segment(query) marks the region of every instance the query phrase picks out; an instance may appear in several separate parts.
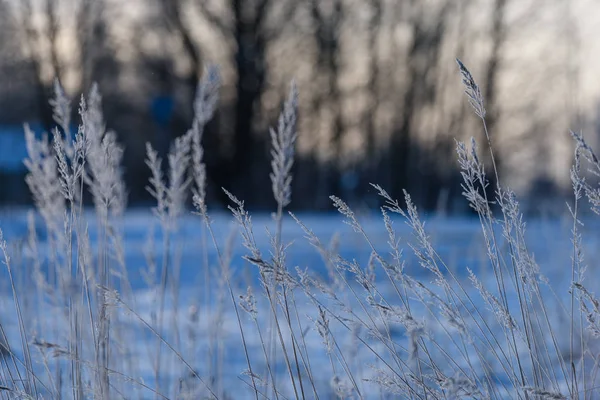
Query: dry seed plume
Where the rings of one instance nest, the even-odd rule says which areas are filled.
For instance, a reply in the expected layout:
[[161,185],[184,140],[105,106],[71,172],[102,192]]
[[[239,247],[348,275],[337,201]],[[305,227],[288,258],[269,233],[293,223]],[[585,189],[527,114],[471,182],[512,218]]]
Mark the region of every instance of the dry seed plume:
[[479,87],[476,83],[471,73],[462,62],[461,60],[457,58],[456,61],[459,67],[460,72],[462,76],[462,82],[465,87],[465,92],[469,98],[469,102],[475,111],[477,115],[481,118],[485,118],[486,112],[484,105],[483,96]]

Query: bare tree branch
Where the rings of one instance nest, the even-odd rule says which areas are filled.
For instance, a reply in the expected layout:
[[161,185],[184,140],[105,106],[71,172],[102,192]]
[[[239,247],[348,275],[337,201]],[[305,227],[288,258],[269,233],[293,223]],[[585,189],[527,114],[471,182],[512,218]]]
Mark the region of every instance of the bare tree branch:
[[196,80],[201,68],[201,54],[199,50],[196,46],[190,30],[182,17],[181,8],[181,0],[160,0],[165,17],[165,21],[170,25],[172,30],[173,30],[179,35],[183,42],[186,53],[190,58],[194,67],[194,75]]

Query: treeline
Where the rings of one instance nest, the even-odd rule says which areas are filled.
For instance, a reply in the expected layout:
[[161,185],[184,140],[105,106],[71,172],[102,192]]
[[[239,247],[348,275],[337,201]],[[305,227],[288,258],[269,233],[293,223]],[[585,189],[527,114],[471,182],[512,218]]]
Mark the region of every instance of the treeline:
[[[164,156],[172,139],[184,133],[191,124],[193,99],[199,77],[208,63],[219,64],[223,81],[220,107],[205,136],[206,160],[213,204],[225,203],[219,187],[235,192],[251,208],[270,208],[269,126],[274,125],[290,79],[296,79],[300,92],[298,155],[294,171],[293,208],[322,209],[330,208],[329,195],[338,195],[357,205],[372,207],[378,204],[368,182],[377,182],[399,199],[403,188],[409,190],[418,204],[427,209],[462,211],[454,152],[454,139],[482,135],[464,98],[458,97],[460,81],[454,60],[458,56],[469,64],[484,92],[491,137],[497,142],[499,167],[518,190],[544,194],[560,192],[567,182],[562,172],[569,153],[555,150],[568,144],[567,127],[579,128],[583,119],[571,85],[579,71],[569,57],[580,47],[569,2],[530,0],[128,0],[126,7],[120,0],[23,0],[0,2],[0,23],[3,39],[0,81],[0,124],[36,121],[48,131],[53,125],[50,105],[53,77],[60,80],[73,100],[75,123],[78,98],[97,82],[103,97],[103,107],[108,128],[115,130],[126,147],[124,167],[131,205],[150,199],[144,187],[149,172],[144,164],[145,142],[150,141]],[[526,162],[531,173],[511,176],[512,166]],[[516,70],[524,82],[510,80]],[[552,140],[540,141],[540,135],[553,136]]]

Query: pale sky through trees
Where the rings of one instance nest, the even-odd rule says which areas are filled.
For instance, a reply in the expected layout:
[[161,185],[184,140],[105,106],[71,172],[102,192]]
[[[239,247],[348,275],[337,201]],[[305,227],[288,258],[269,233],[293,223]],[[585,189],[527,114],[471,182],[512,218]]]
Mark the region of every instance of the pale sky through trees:
[[[454,59],[459,56],[469,67],[484,90],[503,175],[519,193],[527,194],[548,183],[561,191],[568,188],[572,149],[569,129],[583,130],[595,145],[600,105],[600,43],[595,39],[600,22],[600,5],[592,0],[429,0],[425,1],[369,0],[256,0],[241,2],[234,0],[197,1],[193,0],[103,0],[4,0],[8,18],[3,20],[26,61],[32,54],[40,89],[27,80],[19,86],[39,95],[57,74],[72,97],[77,98],[93,80],[98,81],[106,99],[116,96],[132,110],[125,113],[120,105],[106,112],[132,152],[143,154],[143,142],[157,136],[142,121],[152,98],[162,91],[173,97],[175,125],[170,126],[172,137],[181,134],[189,122],[193,83],[206,63],[217,63],[221,69],[223,114],[213,125],[218,132],[219,157],[237,157],[236,147],[244,137],[254,137],[251,147],[264,151],[263,141],[278,112],[288,83],[294,77],[300,90],[299,152],[320,170],[317,193],[326,193],[341,180],[355,175],[361,187],[369,180],[391,183],[390,169],[405,171],[398,174],[402,186],[436,175],[434,186],[450,186],[449,166],[454,169],[453,139],[482,135],[475,119],[465,111],[466,100],[456,95],[460,84]],[[389,149],[405,149],[404,164],[395,164]],[[299,174],[309,182],[314,172],[299,165]],[[260,176],[262,162],[249,169]],[[22,23],[23,14],[32,16],[26,25]],[[24,13],[24,4],[30,4],[30,14]],[[39,119],[34,113],[21,118]]]

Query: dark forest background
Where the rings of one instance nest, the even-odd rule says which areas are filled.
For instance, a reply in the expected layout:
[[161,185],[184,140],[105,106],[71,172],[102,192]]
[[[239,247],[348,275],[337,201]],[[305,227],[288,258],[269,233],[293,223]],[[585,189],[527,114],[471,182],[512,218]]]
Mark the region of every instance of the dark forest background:
[[131,205],[147,204],[150,200],[145,188],[149,172],[144,163],[146,141],[150,141],[164,156],[172,139],[186,132],[192,121],[192,104],[197,82],[207,64],[219,64],[222,76],[221,105],[204,138],[211,204],[224,205],[220,187],[226,187],[254,209],[272,208],[269,178],[269,126],[274,125],[291,78],[297,82],[300,92],[299,127],[292,208],[322,210],[330,207],[329,195],[338,195],[354,205],[372,207],[378,204],[368,182],[379,183],[398,199],[405,188],[422,208],[447,212],[466,212],[466,202],[460,200],[460,179],[455,159],[454,140],[476,137],[485,151],[481,127],[464,97],[454,59],[459,56],[473,72],[484,93],[491,136],[495,143],[501,173],[534,211],[553,208],[549,199],[568,194],[572,147],[567,129],[595,131],[597,81],[585,81],[587,40],[585,30],[599,6],[578,7],[584,0],[29,0],[0,0],[0,204],[27,203],[30,199],[24,180],[22,126],[27,120],[39,133],[54,126],[49,101],[55,76],[63,84],[76,110],[79,97],[96,81],[103,96],[103,107],[108,127],[115,130],[126,149],[123,166]]

